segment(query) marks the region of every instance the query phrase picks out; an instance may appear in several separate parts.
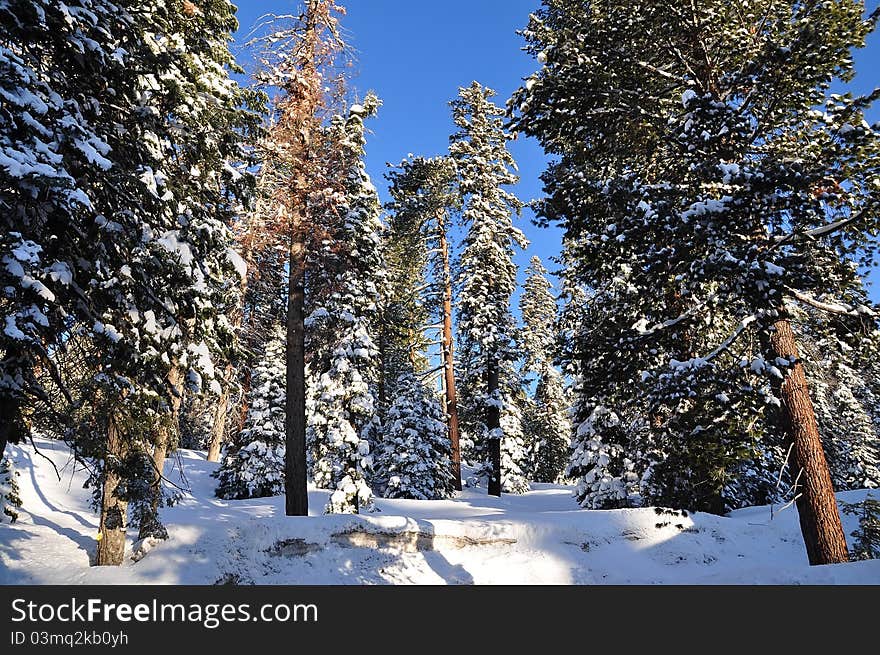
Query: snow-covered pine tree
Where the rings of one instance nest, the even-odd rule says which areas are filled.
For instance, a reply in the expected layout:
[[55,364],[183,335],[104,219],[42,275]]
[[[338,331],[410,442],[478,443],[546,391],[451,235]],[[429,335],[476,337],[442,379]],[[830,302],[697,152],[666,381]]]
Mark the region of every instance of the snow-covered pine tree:
[[[231,334],[214,312],[221,309],[227,281],[238,277],[226,219],[250,186],[249,176],[226,171],[227,162],[241,158],[241,136],[257,123],[252,113],[240,108],[249,96],[227,78],[232,62],[225,40],[235,23],[231,4],[220,2],[185,25],[180,4],[150,5],[130,12],[114,3],[98,0],[85,3],[3,2],[3,82],[5,93],[22,101],[4,105],[2,136],[6,159],[2,171],[7,224],[3,226],[4,292],[11,301],[4,321],[2,411],[11,416],[4,426],[19,426],[13,437],[21,437],[22,400],[45,405],[60,399],[61,407],[40,408],[61,417],[52,430],[76,443],[78,455],[91,464],[102,516],[97,564],[120,564],[124,550],[127,501],[140,500],[153,511],[158,500],[153,446],[165,441],[175,398],[174,371],[187,374],[192,388],[213,380],[213,355],[231,343]],[[94,341],[86,386],[76,398],[90,409],[80,412],[51,358],[77,339]],[[35,370],[48,371],[57,395],[43,394]],[[205,39],[195,24],[202,22],[213,37]],[[213,134],[209,141],[199,137],[206,128]]]
[[[107,2],[96,2],[90,11],[99,26],[91,25],[79,18],[87,7],[81,2],[73,2],[63,10],[55,3],[18,1],[0,3],[0,86],[4,100],[0,112],[0,201],[6,209],[0,219],[0,286],[2,293],[0,329],[0,458],[7,442],[18,442],[27,436],[29,428],[25,417],[46,394],[37,371],[51,367],[48,350],[64,339],[66,308],[74,307],[70,261],[78,247],[73,227],[80,224],[79,214],[89,212],[93,203],[83,190],[90,176],[99,176],[111,163],[104,157],[110,147],[102,137],[92,102],[99,84],[96,67],[114,52],[113,36],[92,33],[111,22],[121,10]],[[81,103],[64,104],[77,93],[81,93]],[[89,37],[91,46],[85,53],[81,44]]]
[[306,322],[311,342],[319,346],[310,363],[314,378],[313,410],[309,418],[308,433],[314,481],[320,487],[333,490],[326,512],[357,512],[373,502],[369,481],[372,471],[372,450],[376,447],[381,430],[377,401],[379,366],[379,355],[376,338],[380,291],[385,284],[385,267],[382,255],[382,236],[381,207],[378,194],[367,173],[364,160],[365,136],[364,120],[376,114],[381,103],[374,94],[368,94],[361,104],[352,105],[346,120],[338,117],[329,128],[330,159],[338,147],[341,182],[336,206],[329,207],[326,225],[333,225],[333,214],[342,220],[324,247],[328,254],[325,268],[309,280],[312,310]]
[[874,98],[827,94],[831,80],[852,77],[851,49],[863,45],[879,14],[863,19],[864,4],[850,0],[824,4],[772,1],[749,7],[719,1],[685,4],[606,2],[601,12],[584,3],[548,0],[525,31],[530,50],[544,65],[513,98],[518,128],[539,138],[559,159],[544,176],[549,198],[541,210],[546,219],[562,221],[577,250],[578,279],[601,295],[616,284],[613,308],[602,320],[614,328],[582,349],[602,363],[597,372],[621,398],[642,390],[651,394],[647,420],[658,446],[645,486],[652,496],[694,502],[714,511],[725,510],[724,490],[739,467],[760,457],[765,435],[779,435],[791,448],[791,472],[806,547],[811,564],[846,561],[846,547],[791,319],[792,302],[834,314],[857,334],[874,312],[847,300],[859,286],[852,264],[871,260],[870,232],[876,229],[877,190],[873,184],[880,158],[880,135],[862,117]]
[[404,373],[398,381],[395,394],[385,421],[382,442],[377,454],[377,476],[385,497],[430,500],[446,498],[452,495],[455,490],[450,444],[440,400],[414,373]]
[[558,311],[556,300],[552,292],[553,286],[547,276],[548,272],[538,257],[533,256],[526,273],[526,280],[519,305],[523,326],[520,332],[519,344],[524,355],[523,374],[527,379],[530,374],[535,375],[535,388],[533,396],[524,413],[528,446],[530,451],[530,472],[533,479],[539,482],[556,482],[562,477],[568,462],[572,428],[565,396],[562,376],[553,364],[558,338],[556,331]]
[[648,442],[641,411],[636,411],[631,403],[619,402],[614,393],[615,389],[602,386],[602,381],[593,374],[591,353],[582,349],[604,317],[601,301],[613,294],[601,294],[590,291],[579,280],[575,267],[578,249],[571,239],[563,239],[561,259],[563,267],[561,272],[562,288],[557,347],[562,370],[569,383],[567,390],[573,423],[570,458],[565,471],[565,477],[576,481],[575,497],[580,505],[592,509],[618,508],[638,504],[640,500],[639,471],[643,471],[640,449]]
[[880,332],[854,338],[845,327],[836,321],[829,321],[822,313],[808,309],[797,321],[801,348],[804,354],[806,374],[813,393],[817,420],[835,489],[842,490],[880,487],[880,425],[876,420],[880,399],[878,395],[878,349],[880,345]]
[[576,480],[575,496],[580,505],[589,509],[606,509],[624,507],[633,503],[640,493],[639,480],[632,454],[639,446],[633,435],[637,434],[627,422],[621,420],[620,415],[603,405],[594,403],[590,415],[579,424],[573,441],[574,447],[566,473]]
[[285,411],[286,396],[285,389],[286,335],[281,327],[277,325],[252,370],[250,390],[248,395],[247,414],[243,428],[224,445],[221,465],[215,474],[219,481],[216,493],[219,498],[234,499],[252,498],[280,495],[284,492]]
[[[234,5],[226,0],[204,4],[191,13],[177,3],[158,7],[144,34],[154,59],[150,69],[160,82],[143,99],[163,121],[156,132],[164,143],[162,168],[147,166],[141,178],[169,207],[163,212],[173,222],[157,241],[170,254],[180,272],[160,280],[176,303],[175,329],[181,333],[183,347],[165,350],[171,364],[167,375],[169,419],[157,433],[153,450],[154,477],[150,502],[142,522],[140,536],[166,536],[156,513],[162,502],[162,473],[165,456],[179,441],[177,429],[184,384],[192,393],[220,395],[222,377],[216,365],[229,360],[235,339],[228,316],[237,305],[246,264],[235,250],[230,225],[250,207],[254,178],[244,170],[251,157],[243,146],[258,132],[261,95],[240,88],[230,75],[241,71],[229,49],[232,34],[238,27]],[[212,136],[208,140],[199,136],[205,130]]]
[[850,534],[854,541],[854,547],[852,555],[853,560],[880,559],[880,501],[872,494],[868,494],[865,499],[857,503],[841,503],[842,511],[847,514],[855,515],[858,519],[858,528]]
[[421,367],[422,350],[430,345],[430,337],[426,336],[426,323],[430,321],[429,335],[436,329],[439,335],[444,407],[451,448],[456,490],[461,488],[461,461],[452,323],[452,282],[448,231],[450,214],[456,209],[460,200],[456,192],[455,163],[447,157],[426,158],[414,157],[402,161],[398,167],[386,175],[391,184],[389,191],[392,199],[386,206],[391,218],[386,240],[386,260],[389,271],[389,294],[385,304],[386,317],[380,337],[384,377],[391,385],[413,366]]
[[[488,479],[489,494],[500,495],[502,489],[514,493],[521,493],[529,488],[523,472],[527,469],[527,454],[522,439],[519,408],[511,406],[523,387],[515,363],[515,326],[510,307],[511,297],[516,288],[517,267],[513,260],[514,248],[528,245],[524,236],[513,224],[513,215],[520,212],[523,203],[504,187],[516,184],[515,163],[506,146],[512,137],[504,128],[502,110],[491,102],[495,92],[474,81],[469,87],[460,89],[458,98],[451,103],[454,122],[460,130],[450,138],[450,155],[457,165],[463,222],[467,228],[459,263],[458,281],[458,339],[461,376],[461,412],[463,429],[477,445]],[[509,465],[502,469],[502,459]]]
[[[613,320],[618,285],[626,285],[621,278],[600,293],[589,291],[576,278],[574,265],[578,248],[566,240],[563,246],[563,307],[560,318],[560,352],[563,371],[571,381],[572,414],[576,428],[572,435],[570,459],[565,476],[576,481],[575,499],[585,508],[604,509],[638,505],[641,501],[640,477],[649,466],[645,452],[652,442],[647,427],[647,403],[631,396],[626,388],[610,385],[603,375],[605,358],[595,356],[595,351],[585,349],[597,335],[606,339],[609,332],[598,330],[609,320]],[[606,348],[607,341],[597,341]]]

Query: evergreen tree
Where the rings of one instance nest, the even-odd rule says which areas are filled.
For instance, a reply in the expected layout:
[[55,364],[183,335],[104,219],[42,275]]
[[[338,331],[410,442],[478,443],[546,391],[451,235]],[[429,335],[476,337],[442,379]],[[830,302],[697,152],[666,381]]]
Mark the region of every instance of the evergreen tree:
[[398,381],[396,394],[387,414],[382,443],[377,456],[377,475],[384,490],[384,496],[390,498],[408,498],[420,500],[432,500],[450,497],[455,492],[451,456],[451,450],[442,408],[436,396],[412,373],[405,373]]
[[870,494],[860,503],[841,503],[843,513],[858,516],[858,528],[850,534],[854,539],[854,550],[852,556],[853,560],[880,559],[880,502]]
[[[51,367],[49,348],[64,339],[66,308],[74,306],[69,247],[80,245],[70,239],[86,240],[72,228],[81,224],[81,215],[91,210],[93,201],[85,192],[90,177],[97,177],[111,164],[104,156],[111,148],[102,136],[92,103],[99,84],[96,68],[114,51],[113,38],[100,28],[111,23],[122,10],[104,1],[91,8],[98,25],[90,25],[79,19],[65,20],[65,14],[82,15],[83,3],[74,2],[63,11],[52,2],[19,2],[0,3],[0,86],[4,100],[0,113],[0,200],[5,208],[0,223],[0,287],[3,291],[0,306],[0,454],[8,442],[18,443],[28,435],[27,415],[46,394],[38,377],[38,370]],[[82,93],[83,103],[64,103],[76,93]],[[82,42],[88,38],[93,45],[86,54],[82,52]]]
[[179,413],[185,386],[193,393],[221,394],[221,378],[216,365],[230,357],[235,335],[226,314],[235,306],[245,268],[241,257],[235,252],[230,226],[246,209],[251,200],[253,177],[243,171],[250,158],[243,145],[256,132],[259,117],[252,112],[260,107],[261,96],[242,89],[229,77],[232,72],[241,72],[229,50],[231,35],[238,27],[234,6],[228,1],[205,4],[189,11],[182,3],[158,7],[146,29],[147,48],[157,56],[150,69],[160,82],[157,90],[149,78],[149,105],[162,122],[155,131],[162,144],[162,163],[144,168],[141,177],[150,192],[161,196],[167,228],[156,235],[158,244],[169,254],[176,267],[165,267],[162,292],[174,299],[177,310],[171,329],[184,341],[165,350],[168,368],[165,378],[167,400],[163,409],[168,414],[156,432],[152,450],[153,470],[149,502],[141,519],[140,536],[166,537],[156,512],[163,502],[162,475],[166,455],[178,444]]
[[428,335],[435,329],[439,332],[440,364],[443,376],[444,408],[451,447],[455,489],[461,488],[461,454],[458,421],[458,407],[454,363],[454,346],[452,336],[452,286],[448,230],[450,214],[459,203],[455,187],[455,164],[447,156],[429,159],[414,157],[403,162],[386,176],[391,183],[389,191],[393,200],[385,206],[391,216],[386,241],[386,260],[389,272],[389,288],[380,340],[383,365],[383,380],[390,380],[380,397],[394,393],[393,387],[403,374],[413,369],[420,371],[429,366],[425,352],[432,344]]
[[394,395],[398,383],[408,371],[422,372],[428,369],[428,360],[425,354],[429,346],[426,331],[431,316],[430,295],[434,287],[428,279],[429,250],[434,245],[431,241],[430,226],[436,211],[445,209],[441,200],[429,186],[432,173],[432,160],[415,158],[403,160],[396,169],[389,172],[386,177],[391,183],[389,190],[392,200],[385,207],[388,212],[388,229],[385,236],[384,255],[388,270],[388,286],[387,295],[382,304],[383,318],[380,334],[382,355],[382,375],[386,385],[385,393],[390,397]]
[[568,476],[576,479],[575,497],[582,506],[591,509],[604,509],[624,507],[634,503],[640,492],[639,481],[635,463],[632,457],[639,447],[638,441],[632,437],[639,432],[620,418],[617,413],[602,405],[596,404],[587,418],[579,424],[574,441],[575,446],[566,472]]
[[334,490],[327,508],[329,512],[355,512],[371,503],[372,493],[369,483],[372,467],[371,450],[376,447],[381,428],[377,408],[378,352],[376,338],[380,288],[385,284],[379,197],[366,171],[364,160],[364,119],[375,115],[381,102],[369,93],[362,104],[353,105],[346,120],[339,119],[329,128],[334,134],[329,144],[339,143],[343,176],[339,204],[329,210],[342,218],[342,224],[326,246],[333,258],[320,275],[310,281],[310,287],[321,287],[312,294],[312,302],[321,304],[313,309],[307,321],[312,343],[320,344],[311,363],[314,379],[314,403],[308,430],[315,484]]
[[[521,386],[515,388],[509,387],[500,391],[502,407],[499,418],[500,446],[500,490],[506,493],[521,494],[529,492],[530,453],[526,440],[522,407],[527,406],[527,399]],[[491,472],[487,470],[485,474],[491,484]],[[507,374],[512,378],[516,377],[515,370]]]
[[817,420],[835,489],[842,490],[880,487],[880,424],[876,420],[879,404],[877,378],[878,332],[854,338],[842,325],[827,325],[827,318],[813,309],[798,317],[800,343],[804,354],[806,374],[814,396]]
[[251,385],[248,397],[248,409],[244,427],[223,447],[222,464],[215,474],[219,481],[216,494],[220,498],[234,499],[253,498],[280,495],[284,490],[285,408],[285,335],[281,327],[276,327],[252,373]]
[[[241,107],[252,98],[227,77],[234,65],[226,38],[236,27],[232,4],[215,2],[210,9],[188,17],[177,3],[139,7],[137,11],[99,0],[72,4],[3,2],[4,94],[22,101],[3,106],[4,153],[17,155],[18,166],[4,160],[4,204],[11,208],[2,231],[5,290],[3,360],[2,425],[14,427],[13,439],[22,437],[24,405],[48,404],[52,400],[38,380],[34,369],[49,370],[63,406],[42,409],[63,418],[55,423],[55,433],[76,442],[76,452],[90,468],[102,514],[97,563],[119,564],[123,556],[127,502],[135,501],[153,517],[161,500],[160,472],[184,377],[191,388],[217,389],[213,359],[232,345],[232,334],[221,317],[229,281],[237,278],[237,262],[227,225],[249,192],[250,177],[234,171],[228,163],[242,159],[241,138],[257,124],[253,113]],[[89,409],[81,412],[48,353],[64,350],[72,337],[94,341],[91,376],[77,399]]]
[[520,311],[523,323],[520,340],[520,344],[524,354],[523,371],[525,376],[533,372],[537,379],[533,397],[525,412],[531,462],[530,468],[533,479],[540,482],[557,482],[563,474],[568,461],[571,430],[562,377],[552,364],[557,343],[556,327],[558,309],[546,271],[538,257],[532,257],[520,302]]
[[[513,260],[514,247],[526,247],[525,237],[513,224],[512,215],[520,212],[522,203],[505,187],[516,183],[515,162],[505,146],[512,137],[503,127],[503,111],[490,101],[496,93],[474,81],[470,87],[460,89],[459,98],[452,102],[453,120],[460,130],[450,138],[450,155],[457,165],[462,208],[462,218],[467,230],[459,263],[458,326],[462,389],[462,425],[485,458],[485,470],[489,478],[489,494],[500,495],[503,486],[517,494],[525,489],[526,452],[519,423],[519,409],[510,405],[521,391],[521,381],[514,363],[516,357],[513,343],[515,327],[510,308],[511,297],[516,287],[517,267]],[[508,465],[506,472],[502,467],[502,458]]]
[[739,5],[711,2],[682,6],[656,2],[633,6],[615,1],[599,7],[563,0],[547,0],[525,31],[530,50],[544,65],[513,98],[519,128],[540,138],[546,149],[561,156],[543,177],[549,198],[539,210],[545,219],[564,223],[578,280],[595,291],[602,321],[580,349],[595,381],[614,402],[635,409],[638,396],[648,397],[645,419],[651,431],[643,487],[649,499],[722,511],[729,507],[724,493],[741,468],[761,458],[780,440],[791,448],[790,474],[810,563],[845,561],[846,547],[791,319],[792,302],[830,312],[858,333],[874,312],[856,302],[859,284],[852,264],[870,259],[872,251],[867,235],[875,226],[877,195],[871,181],[876,175],[880,137],[862,118],[873,98],[827,95],[830,82],[852,76],[851,49],[862,45],[877,16],[862,20],[863,3],[850,1],[821,4],[775,1]]

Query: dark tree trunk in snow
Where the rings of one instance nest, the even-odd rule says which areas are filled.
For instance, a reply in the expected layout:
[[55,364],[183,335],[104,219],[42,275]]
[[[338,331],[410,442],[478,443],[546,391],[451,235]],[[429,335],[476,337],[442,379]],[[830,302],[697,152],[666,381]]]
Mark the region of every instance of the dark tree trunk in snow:
[[488,445],[491,470],[488,485],[488,494],[500,497],[502,492],[501,485],[501,438],[493,438],[494,434],[500,436],[500,409],[495,401],[495,397],[499,387],[499,373],[498,364],[493,356],[490,356],[487,365],[487,394],[492,400],[492,405],[488,408],[487,417],[487,426],[490,436]]
[[127,503],[114,495],[120,483],[120,477],[113,471],[110,463],[121,460],[124,455],[124,449],[113,418],[111,416],[107,425],[107,445],[104,464],[105,469],[102,487],[100,520],[95,564],[99,566],[120,565],[124,558],[126,535],[126,523]]
[[2,457],[6,447],[9,443],[16,444],[27,437],[27,433],[25,423],[21,414],[21,404],[16,398],[10,395],[0,396],[0,459]]
[[308,506],[306,454],[305,356],[304,333],[304,289],[305,245],[299,236],[294,236],[290,248],[287,323],[286,382],[286,404],[285,507],[287,516],[308,516]]
[[439,247],[441,251],[443,260],[443,316],[442,353],[444,372],[445,409],[447,414],[448,431],[451,447],[453,476],[455,489],[461,491],[461,463],[460,438],[454,368],[454,346],[452,334],[452,300],[451,275],[449,257],[449,249],[443,217],[441,217],[439,223],[440,242]]
[[848,558],[847,546],[838,510],[831,478],[821,441],[803,366],[800,360],[796,340],[789,320],[785,319],[776,322],[770,341],[777,356],[795,361],[780,388],[787,440],[791,445],[791,478],[797,481],[795,491],[801,529],[809,560],[811,565],[847,562]]
[[14,412],[13,399],[6,397],[0,397],[0,458],[2,458],[13,431]]

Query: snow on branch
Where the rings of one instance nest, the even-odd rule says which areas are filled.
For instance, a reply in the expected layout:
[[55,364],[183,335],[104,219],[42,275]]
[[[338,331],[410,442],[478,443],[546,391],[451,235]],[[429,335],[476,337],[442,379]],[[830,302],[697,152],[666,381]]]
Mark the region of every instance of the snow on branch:
[[860,305],[854,308],[851,306],[843,303],[829,302],[822,301],[807,293],[798,291],[790,287],[786,286],[786,291],[791,294],[794,298],[814,308],[830,313],[855,317],[860,317],[865,316],[874,317],[878,314],[866,306]]
[[713,360],[719,355],[728,350],[748,328],[751,324],[757,321],[758,317],[755,313],[744,318],[738,325],[735,331],[723,342],[707,355],[703,357],[696,357],[684,361],[672,360],[671,364],[674,368],[683,369],[693,368],[696,369],[706,365]]
[[705,300],[690,308],[678,316],[648,328],[646,319],[642,319],[631,327],[642,336],[649,336],[657,332],[674,326],[689,318],[705,307],[706,305],[717,297],[717,294],[713,294]]

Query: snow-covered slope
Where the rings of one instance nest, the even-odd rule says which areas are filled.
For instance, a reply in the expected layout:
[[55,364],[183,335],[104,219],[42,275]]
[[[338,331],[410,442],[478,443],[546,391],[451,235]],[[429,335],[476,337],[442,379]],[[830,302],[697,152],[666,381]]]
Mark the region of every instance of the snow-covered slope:
[[[567,486],[539,485],[525,496],[486,497],[484,490],[465,490],[457,499],[446,501],[377,500],[380,512],[359,516],[284,517],[282,498],[228,501],[213,498],[215,464],[208,463],[200,452],[182,450],[178,459],[169,461],[166,476],[191,489],[177,506],[162,511],[171,538],[153,547],[137,563],[128,557],[123,567],[89,567],[98,520],[88,507],[89,491],[82,489],[83,473],[75,470],[66,445],[38,438],[39,450],[54,461],[63,475],[59,482],[51,465],[28,445],[10,449],[19,470],[24,507],[17,524],[0,523],[0,584],[206,584],[225,582],[272,584],[357,584],[361,583],[438,584],[570,584],[737,584],[880,584],[880,560],[821,567],[808,567],[793,507],[772,516],[769,507],[742,509],[731,516],[658,514],[653,508],[590,512],[577,507]],[[327,502],[327,492],[312,490],[310,503],[319,513]],[[841,493],[840,498],[854,503],[868,492]],[[847,533],[856,528],[851,516],[844,516]]]

